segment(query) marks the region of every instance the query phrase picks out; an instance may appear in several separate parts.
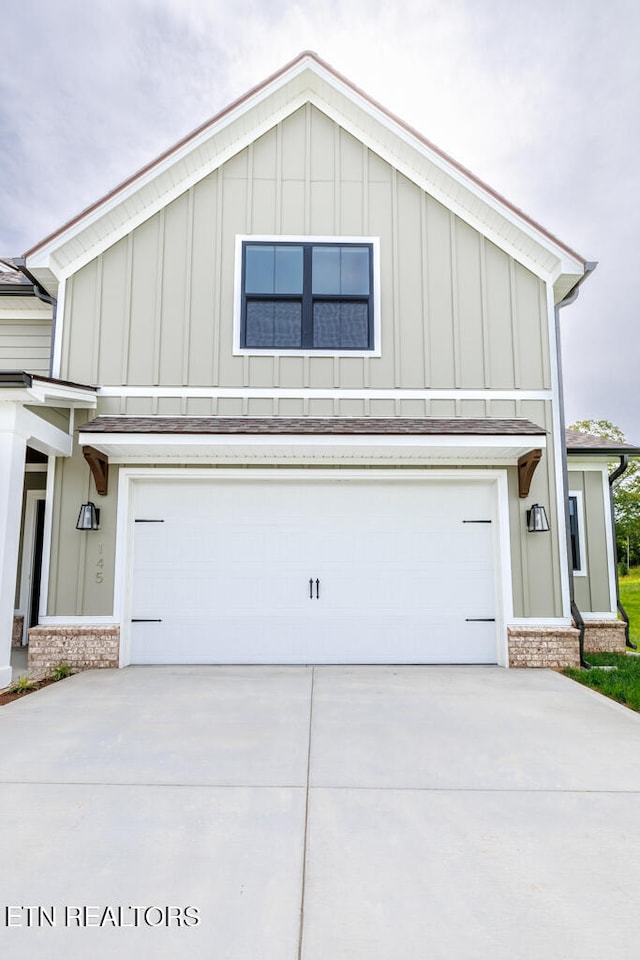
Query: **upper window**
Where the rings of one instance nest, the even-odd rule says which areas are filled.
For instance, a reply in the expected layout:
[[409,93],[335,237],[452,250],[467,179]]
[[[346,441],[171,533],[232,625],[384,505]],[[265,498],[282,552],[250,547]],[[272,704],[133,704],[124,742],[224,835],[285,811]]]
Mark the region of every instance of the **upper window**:
[[245,350],[286,351],[322,351],[333,352],[374,350],[374,248],[371,242],[285,241],[243,239],[241,254],[240,348]]

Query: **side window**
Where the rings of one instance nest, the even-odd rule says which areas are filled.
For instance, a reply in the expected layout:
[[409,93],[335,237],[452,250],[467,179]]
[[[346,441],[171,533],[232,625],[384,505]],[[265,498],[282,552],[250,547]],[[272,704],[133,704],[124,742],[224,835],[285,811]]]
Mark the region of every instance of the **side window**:
[[365,242],[267,241],[247,239],[242,241],[241,265],[240,349],[278,351],[324,351],[328,352],[371,351],[375,350],[374,283],[374,265],[373,244]]
[[584,532],[583,499],[581,492],[570,492],[569,497],[569,520],[571,547],[572,566],[574,574],[579,575],[586,575]]

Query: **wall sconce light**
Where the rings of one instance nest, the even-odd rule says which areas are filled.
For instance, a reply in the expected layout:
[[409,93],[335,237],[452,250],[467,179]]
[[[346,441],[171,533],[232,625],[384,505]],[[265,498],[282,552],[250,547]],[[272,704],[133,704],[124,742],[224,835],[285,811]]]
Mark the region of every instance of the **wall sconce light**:
[[526,513],[527,525],[528,532],[548,532],[550,528],[546,512],[544,507],[535,503]]
[[100,509],[95,507],[94,502],[89,502],[81,505],[76,525],[76,529],[86,531],[99,529],[100,515]]

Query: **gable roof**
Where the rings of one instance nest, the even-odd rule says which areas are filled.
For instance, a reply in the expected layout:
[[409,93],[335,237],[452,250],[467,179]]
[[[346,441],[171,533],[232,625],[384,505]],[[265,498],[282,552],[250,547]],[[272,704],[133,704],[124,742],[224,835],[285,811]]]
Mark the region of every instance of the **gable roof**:
[[553,284],[556,302],[563,298],[586,273],[586,260],[545,230],[407,124],[381,106],[314,53],[307,51],[237,100],[24,254],[30,270],[47,290],[91,260],[307,102],[315,106],[453,212],[539,276]]

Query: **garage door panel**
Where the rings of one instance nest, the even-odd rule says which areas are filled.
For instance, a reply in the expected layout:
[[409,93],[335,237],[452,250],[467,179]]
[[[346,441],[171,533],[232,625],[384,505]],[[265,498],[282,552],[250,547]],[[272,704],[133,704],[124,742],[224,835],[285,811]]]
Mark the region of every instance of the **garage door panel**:
[[161,622],[131,624],[132,662],[308,663],[359,662],[496,662],[494,561],[494,523],[462,522],[495,520],[494,492],[489,484],[292,480],[277,482],[228,480],[139,482],[135,491],[134,516],[158,519],[163,523],[134,523],[133,619]]

